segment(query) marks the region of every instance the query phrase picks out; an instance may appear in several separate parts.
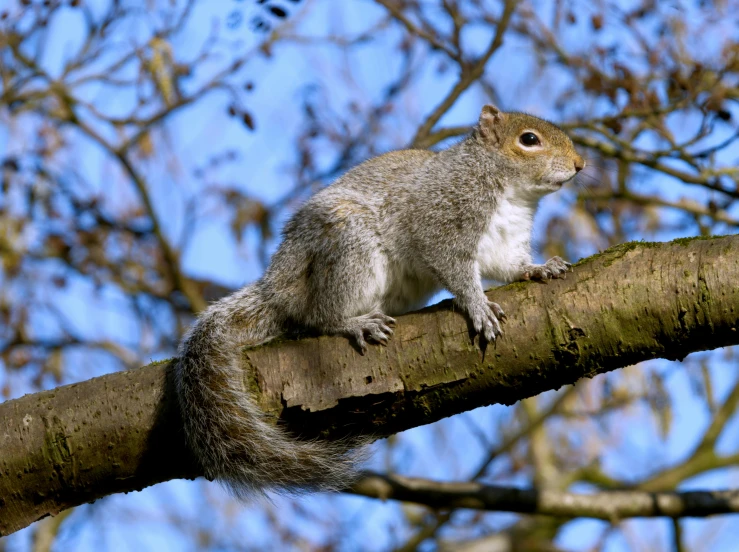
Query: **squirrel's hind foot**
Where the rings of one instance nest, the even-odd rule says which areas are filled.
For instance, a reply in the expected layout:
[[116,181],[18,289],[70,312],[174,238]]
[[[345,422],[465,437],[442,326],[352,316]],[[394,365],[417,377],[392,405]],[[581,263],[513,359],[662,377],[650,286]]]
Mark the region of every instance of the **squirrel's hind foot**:
[[365,315],[349,318],[338,333],[346,335],[354,340],[357,347],[363,356],[366,352],[368,347],[367,340],[383,345],[387,345],[389,339],[394,333],[391,327],[396,323],[395,319],[379,311],[375,311]]

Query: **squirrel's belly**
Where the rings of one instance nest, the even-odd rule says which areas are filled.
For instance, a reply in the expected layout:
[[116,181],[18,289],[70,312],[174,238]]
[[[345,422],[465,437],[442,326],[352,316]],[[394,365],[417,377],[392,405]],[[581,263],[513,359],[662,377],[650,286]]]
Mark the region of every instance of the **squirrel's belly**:
[[420,274],[408,266],[403,266],[398,263],[388,262],[387,286],[382,298],[381,309],[389,315],[397,315],[421,308],[426,305],[431,296],[441,290],[436,281],[428,275]]
[[440,289],[435,280],[428,276],[420,274],[408,264],[391,259],[385,252],[378,250],[365,259],[361,279],[359,286],[360,290],[350,308],[350,316],[359,316],[378,310],[390,315],[395,315],[407,312],[425,306],[429,298]]

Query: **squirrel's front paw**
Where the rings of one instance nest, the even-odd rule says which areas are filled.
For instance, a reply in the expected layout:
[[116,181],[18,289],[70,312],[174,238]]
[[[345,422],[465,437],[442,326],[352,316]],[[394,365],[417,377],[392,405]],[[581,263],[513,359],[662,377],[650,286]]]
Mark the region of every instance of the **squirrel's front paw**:
[[529,265],[524,268],[522,280],[538,280],[545,281],[553,278],[556,279],[560,278],[564,279],[567,272],[572,269],[572,264],[564,260],[558,256],[550,258],[544,265]]
[[501,307],[496,303],[486,300],[485,301],[467,308],[470,317],[474,328],[477,333],[483,335],[488,342],[494,341],[497,335],[503,334],[499,319],[505,318],[505,314]]

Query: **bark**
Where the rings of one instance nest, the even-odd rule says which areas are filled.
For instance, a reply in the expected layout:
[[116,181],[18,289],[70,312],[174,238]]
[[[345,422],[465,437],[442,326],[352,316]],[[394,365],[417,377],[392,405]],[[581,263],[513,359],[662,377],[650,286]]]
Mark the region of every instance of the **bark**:
[[[481,352],[464,317],[447,302],[399,318],[395,335],[388,347],[374,347],[363,357],[342,338],[325,336],[277,340],[269,345],[244,351],[245,383],[254,390],[262,406],[301,436],[334,439],[350,433],[381,437],[480,406],[496,403],[506,404],[604,372],[656,357],[679,359],[689,353],[739,343],[736,326],[739,310],[739,236],[682,240],[664,244],[634,243],[621,245],[579,263],[566,279],[546,284],[527,282],[504,286],[488,293],[508,314],[504,336]],[[0,406],[0,537],[45,516],[117,492],[128,492],[173,478],[195,478],[201,473],[183,445],[181,426],[165,362],[15,399]]]

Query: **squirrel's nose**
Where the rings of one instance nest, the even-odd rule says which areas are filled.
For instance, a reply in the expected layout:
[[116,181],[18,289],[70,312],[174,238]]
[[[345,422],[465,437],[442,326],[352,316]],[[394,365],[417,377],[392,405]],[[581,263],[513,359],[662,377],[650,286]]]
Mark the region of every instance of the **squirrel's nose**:
[[574,167],[576,172],[580,172],[585,166],[586,162],[582,158],[578,157],[574,162]]

